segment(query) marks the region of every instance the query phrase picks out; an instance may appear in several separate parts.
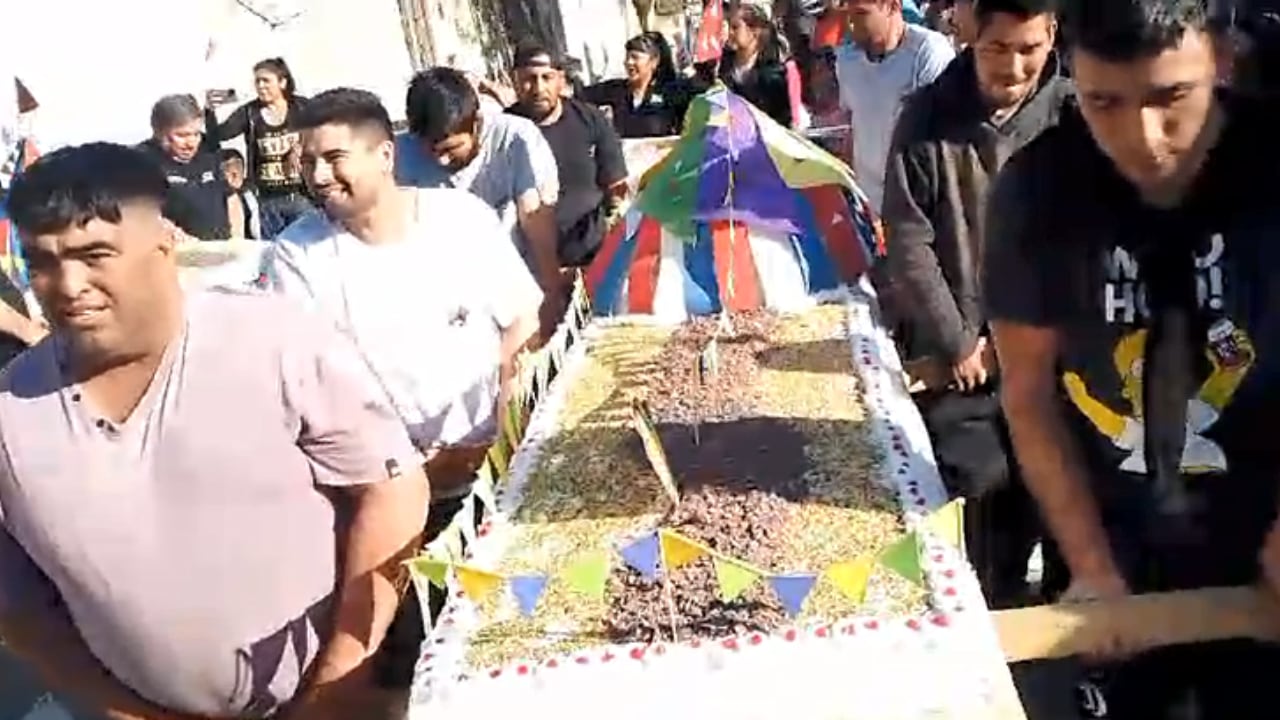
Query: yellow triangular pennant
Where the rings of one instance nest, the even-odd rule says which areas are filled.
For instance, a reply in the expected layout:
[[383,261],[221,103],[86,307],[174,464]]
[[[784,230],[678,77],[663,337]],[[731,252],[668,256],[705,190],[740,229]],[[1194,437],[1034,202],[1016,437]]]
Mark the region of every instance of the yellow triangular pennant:
[[434,585],[442,589],[446,587],[445,579],[450,562],[427,556],[414,558],[406,562],[412,573],[424,578]]
[[930,531],[949,544],[964,552],[964,526],[963,522],[964,498],[957,498],[936,511],[927,517],[926,524]]
[[853,560],[835,563],[826,569],[826,577],[850,600],[856,604],[861,604],[864,600],[868,582],[875,565],[874,559],[868,556],[863,556]]
[[455,566],[455,571],[459,584],[466,595],[474,602],[478,603],[482,601],[501,587],[503,583],[503,578],[495,573],[466,566]]
[[508,472],[508,467],[510,455],[505,438],[501,433],[494,442],[487,454],[489,461],[493,468],[497,479],[506,479]]
[[736,599],[762,576],[751,568],[743,564],[728,558],[713,555],[713,564],[721,597],[727,602],[731,602]]
[[680,535],[672,531],[664,529],[659,532],[662,559],[665,567],[670,570],[675,569],[694,561],[710,553],[710,548]]

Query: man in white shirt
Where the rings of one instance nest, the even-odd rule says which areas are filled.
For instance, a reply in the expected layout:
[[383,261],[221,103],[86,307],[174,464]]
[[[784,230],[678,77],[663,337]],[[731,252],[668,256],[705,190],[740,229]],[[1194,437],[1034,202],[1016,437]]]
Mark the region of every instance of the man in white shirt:
[[[272,259],[271,276],[278,290],[307,304],[331,320],[350,337],[397,410],[425,461],[432,500],[427,527],[428,539],[448,524],[469,492],[471,482],[498,430],[497,408],[514,373],[515,358],[536,331],[542,295],[494,210],[466,190],[398,188],[394,178],[394,136],[388,113],[374,94],[342,87],[313,97],[300,120],[303,177],[324,208],[304,215],[280,235]],[[411,596],[406,599],[383,647],[379,680],[390,690],[407,692],[423,631],[418,601]]]
[[933,82],[954,57],[953,45],[944,35],[919,25],[907,23],[903,16],[902,0],[847,0],[846,9],[852,43],[837,47],[835,67],[842,105],[850,112],[854,135],[853,166],[859,187],[867,194],[877,212],[881,210],[886,165],[893,131],[898,113],[905,98],[917,89]]

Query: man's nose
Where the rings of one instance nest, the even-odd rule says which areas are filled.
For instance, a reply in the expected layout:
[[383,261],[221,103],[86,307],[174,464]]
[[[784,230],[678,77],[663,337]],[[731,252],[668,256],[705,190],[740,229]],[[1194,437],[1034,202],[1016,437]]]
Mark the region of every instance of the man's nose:
[[55,288],[61,299],[66,300],[73,300],[88,289],[88,272],[83,263],[75,262],[62,262],[57,266]]

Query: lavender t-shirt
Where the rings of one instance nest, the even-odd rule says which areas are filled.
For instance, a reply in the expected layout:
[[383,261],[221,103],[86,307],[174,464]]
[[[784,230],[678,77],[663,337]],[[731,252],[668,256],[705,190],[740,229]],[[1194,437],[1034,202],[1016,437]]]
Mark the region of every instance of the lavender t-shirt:
[[143,697],[168,709],[214,717],[264,717],[291,698],[328,634],[337,573],[339,515],[331,493],[335,488],[377,481],[414,462],[415,455],[398,418],[347,340],[329,324],[279,298],[210,290],[188,296],[186,329],[172,344],[136,411],[119,425],[99,416],[79,387],[67,381],[59,340],[48,339],[14,361],[0,377],[0,612],[14,611],[43,598],[59,595],[88,648],[116,678]]

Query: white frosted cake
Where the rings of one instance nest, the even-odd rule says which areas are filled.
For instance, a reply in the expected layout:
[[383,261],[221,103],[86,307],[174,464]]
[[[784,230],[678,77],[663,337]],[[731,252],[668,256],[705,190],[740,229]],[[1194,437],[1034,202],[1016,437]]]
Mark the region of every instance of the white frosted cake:
[[[875,320],[874,300],[859,290],[834,303],[791,314],[763,311],[669,326],[611,321],[593,323],[569,352],[562,372],[534,413],[508,477],[488,503],[495,508],[464,556],[433,546],[425,559],[433,569],[414,580],[446,584],[450,600],[424,646],[412,695],[410,718],[500,717],[517,712],[537,717],[797,718],[1016,718],[1022,715],[975,580],[937,520],[946,501],[921,419],[904,389],[898,356]],[[633,424],[637,407],[646,407],[679,493],[675,505]]]

